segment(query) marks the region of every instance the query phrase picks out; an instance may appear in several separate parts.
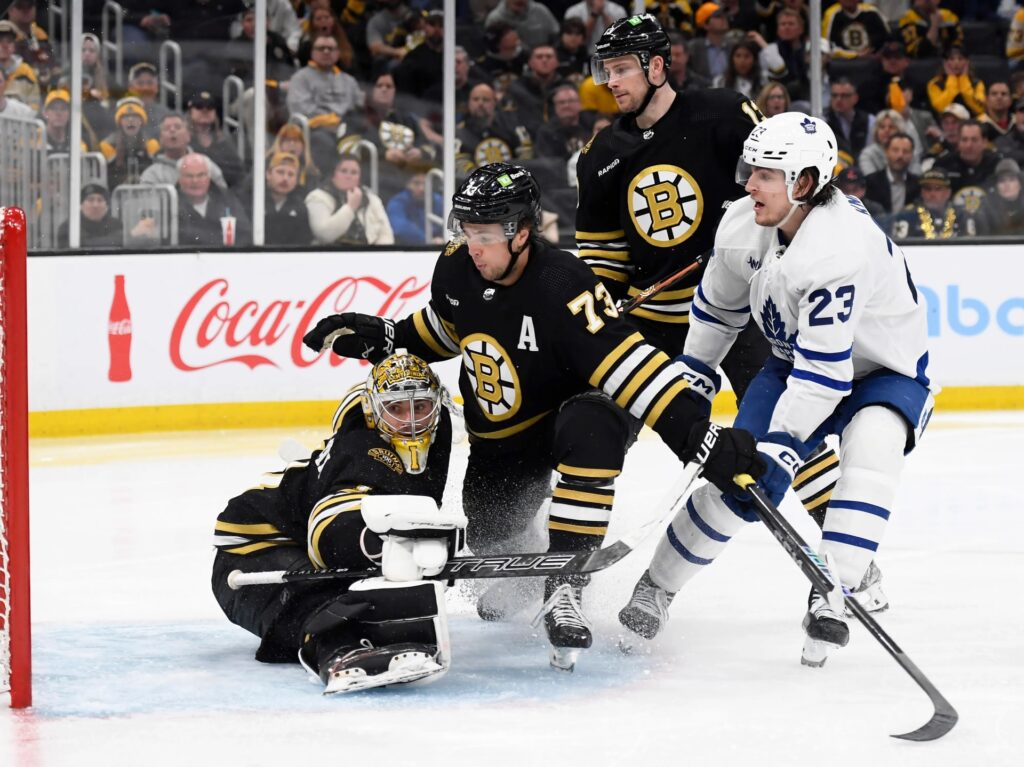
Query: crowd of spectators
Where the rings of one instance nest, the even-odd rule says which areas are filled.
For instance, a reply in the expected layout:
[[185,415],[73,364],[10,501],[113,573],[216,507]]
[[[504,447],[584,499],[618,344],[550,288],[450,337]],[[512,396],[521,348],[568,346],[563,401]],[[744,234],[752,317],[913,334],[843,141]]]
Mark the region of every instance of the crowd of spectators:
[[[821,33],[809,29],[805,0],[646,0],[644,9],[659,19],[672,40],[671,85],[681,91],[710,87],[731,88],[753,100],[765,115],[810,108],[810,37],[819,33],[825,74],[822,101],[841,148],[840,187],[859,198],[893,237],[939,238],[1024,232],[1020,166],[1024,161],[1024,8],[1007,7],[1010,0],[879,0],[877,5],[852,0],[824,1]],[[265,238],[268,244],[380,245],[437,243],[445,233],[430,219],[444,208],[436,186],[428,199],[427,174],[441,166],[444,16],[440,0],[268,0]],[[244,0],[123,1],[126,81],[120,88],[102,62],[101,0],[84,0],[82,149],[101,153],[107,163],[107,187],[92,183],[82,197],[83,245],[109,245],[118,234],[137,242],[152,234],[156,223],[144,214],[123,223],[109,216],[112,192],[122,185],[168,184],[177,194],[179,244],[205,247],[251,243],[254,10]],[[457,182],[482,163],[516,160],[530,167],[545,188],[546,225],[567,241],[573,237],[575,166],[581,148],[616,114],[615,100],[589,76],[589,58],[603,29],[636,7],[607,0],[463,0],[457,4],[455,73]],[[43,24],[45,2],[14,0],[0,24],[0,116],[42,119],[49,152],[67,153],[70,145],[69,83]],[[156,65],[163,41],[172,39],[183,47],[183,112],[166,107],[159,91],[170,76]],[[237,75],[247,90],[236,102],[221,103],[223,78]],[[250,140],[243,147],[223,130],[227,115],[245,124]]]

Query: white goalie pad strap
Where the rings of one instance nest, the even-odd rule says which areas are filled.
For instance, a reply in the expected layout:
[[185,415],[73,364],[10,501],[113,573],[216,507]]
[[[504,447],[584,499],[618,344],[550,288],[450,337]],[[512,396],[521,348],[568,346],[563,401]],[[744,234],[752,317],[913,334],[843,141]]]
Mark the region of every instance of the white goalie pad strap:
[[420,534],[434,530],[442,533],[465,528],[468,523],[466,516],[460,513],[447,512],[439,509],[434,500],[428,496],[410,495],[370,495],[362,499],[361,511],[364,522],[370,530],[380,535]]
[[394,535],[387,535],[382,538],[383,544],[381,563],[383,577],[390,581],[403,582],[420,581],[423,577],[437,575],[448,561],[448,538],[418,538],[412,539]]

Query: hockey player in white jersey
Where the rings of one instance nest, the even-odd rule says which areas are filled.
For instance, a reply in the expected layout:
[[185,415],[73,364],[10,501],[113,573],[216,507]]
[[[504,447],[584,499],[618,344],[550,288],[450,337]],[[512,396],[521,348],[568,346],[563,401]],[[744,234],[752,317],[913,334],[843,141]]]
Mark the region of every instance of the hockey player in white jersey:
[[[830,433],[841,438],[841,477],[828,503],[820,550],[847,590],[859,585],[876,552],[893,507],[904,457],[916,444],[930,416],[933,402],[927,377],[926,316],[901,250],[876,226],[858,199],[841,195],[832,184],[837,155],[835,135],[824,121],[799,113],[783,113],[755,127],[745,143],[739,178],[749,195],[730,205],[716,233],[715,253],[694,297],[685,354],[715,370],[752,313],[774,352],[746,391],[734,426],[753,432],[768,470],[758,483],[778,504],[806,456]],[[732,495],[707,484],[696,491],[666,532],[651,563],[619,617],[624,626],[649,639],[661,629],[674,594],[693,576],[712,562],[735,533],[758,517],[740,489]],[[803,624],[806,634],[803,663],[820,667],[832,646],[845,646],[850,635],[843,616],[824,596],[812,591]]]

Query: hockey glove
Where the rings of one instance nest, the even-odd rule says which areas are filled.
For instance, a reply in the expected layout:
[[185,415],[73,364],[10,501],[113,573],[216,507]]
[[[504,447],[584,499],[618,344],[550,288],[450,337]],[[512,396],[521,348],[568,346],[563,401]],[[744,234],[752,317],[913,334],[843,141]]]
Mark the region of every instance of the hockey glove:
[[690,430],[686,451],[683,456],[687,461],[696,460],[703,468],[703,475],[720,490],[727,493],[734,488],[733,477],[739,474],[748,474],[757,479],[764,473],[766,468],[765,461],[759,456],[753,436],[744,430],[720,427],[708,421],[696,423]]
[[721,378],[716,371],[696,358],[683,354],[674,359],[674,363],[683,368],[681,375],[690,385],[686,391],[695,395],[691,398],[699,404],[705,417],[710,416],[711,404],[721,385]]
[[[764,474],[758,479],[758,485],[775,506],[781,503],[786,491],[792,483],[796,473],[809,451],[803,443],[785,432],[769,432],[755,446],[766,467]],[[723,499],[727,506],[748,522],[756,522],[759,518],[746,492],[733,483],[730,490],[725,493]]]
[[394,352],[395,329],[393,320],[365,314],[347,312],[320,319],[314,328],[304,335],[303,342],[308,348],[318,352],[323,352],[331,349],[340,357],[361,358],[375,364]]

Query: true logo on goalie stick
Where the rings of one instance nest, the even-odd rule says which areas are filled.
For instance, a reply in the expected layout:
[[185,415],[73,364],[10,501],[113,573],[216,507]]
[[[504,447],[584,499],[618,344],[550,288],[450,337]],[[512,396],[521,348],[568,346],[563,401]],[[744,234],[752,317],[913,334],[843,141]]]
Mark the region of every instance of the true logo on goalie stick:
[[388,468],[398,474],[404,474],[404,468],[400,459],[395,453],[385,448],[371,448],[368,452],[369,457],[383,464]]
[[638,173],[630,182],[627,194],[627,201],[631,219],[636,230],[648,243],[657,247],[671,247],[681,244],[696,232],[701,221],[704,209],[703,196],[695,179],[683,169],[673,165],[660,164],[648,167]]

